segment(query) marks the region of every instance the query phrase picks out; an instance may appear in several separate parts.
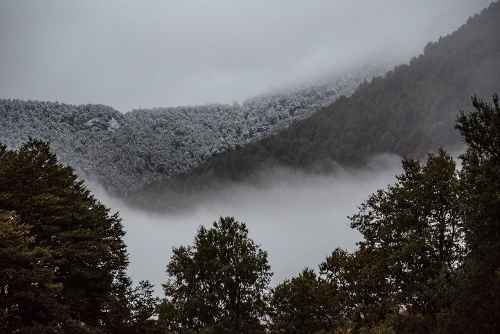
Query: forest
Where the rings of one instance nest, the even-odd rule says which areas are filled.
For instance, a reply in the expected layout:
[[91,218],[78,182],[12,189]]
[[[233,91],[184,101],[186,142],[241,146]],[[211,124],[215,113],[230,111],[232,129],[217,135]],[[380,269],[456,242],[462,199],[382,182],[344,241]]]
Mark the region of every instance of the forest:
[[312,173],[322,174],[334,171],[340,166],[355,167],[363,166],[373,155],[389,153],[407,157],[424,158],[428,152],[435,152],[440,146],[456,153],[464,148],[458,134],[453,129],[455,119],[459,111],[468,108],[471,96],[492,96],[500,85],[500,3],[493,3],[479,14],[472,17],[455,32],[425,46],[424,53],[405,64],[396,67],[384,75],[362,83],[350,97],[341,97],[331,104],[318,110],[309,117],[295,122],[278,133],[244,146],[226,151],[197,167],[130,192],[126,196],[128,203],[147,210],[164,211],[182,210],[193,204],[195,196],[204,197],[203,192],[210,194],[230,184],[257,184],[265,171],[280,166]]
[[0,148],[0,325],[4,333],[376,333],[492,333],[500,331],[500,225],[500,108],[498,95],[494,95],[492,104],[473,97],[473,112],[460,112],[455,126],[467,147],[460,157],[461,169],[444,149],[429,154],[425,162],[410,158],[402,159],[403,172],[394,184],[369,196],[351,217],[351,227],[362,233],[363,239],[352,253],[336,248],[319,266],[319,274],[307,268],[296,276],[273,287],[268,286],[272,272],[267,260],[267,253],[249,237],[246,225],[232,217],[222,217],[209,228],[200,225],[192,245],[176,247],[166,269],[168,279],[163,285],[165,298],[153,297],[151,284],[143,280],[135,288],[125,271],[128,264],[123,228],[119,217],[94,198],[70,167],[60,164],[47,142],[31,139],[17,150],[8,150],[4,144]]
[[101,184],[110,194],[121,196],[152,182],[180,173],[209,160],[228,149],[238,148],[278,132],[295,121],[310,116],[317,108],[328,105],[340,96],[350,96],[361,82],[386,72],[389,68],[369,66],[319,83],[313,86],[299,87],[295,89],[271,92],[247,99],[240,106],[237,102],[232,105],[215,103],[205,105],[133,110],[123,114],[108,106],[91,104],[77,106],[56,102],[28,101],[0,99],[0,141],[12,149],[19,147],[29,136],[51,142],[51,147],[62,162],[72,166],[81,178]]
[[[388,71],[373,68],[313,87],[258,96],[241,103],[137,110],[124,114],[104,105],[75,106],[57,102],[0,100],[0,227],[0,333],[154,334],[231,333],[314,333],[318,334],[377,333],[500,333],[500,102],[496,92],[500,86],[500,3],[496,2],[472,18],[457,31],[428,44],[421,55]],[[266,249],[250,237],[248,225],[237,217],[221,215],[215,222],[201,221],[191,243],[174,247],[170,258],[165,257],[165,279],[161,298],[154,295],[154,287],[147,279],[135,283],[128,274],[129,260],[122,219],[93,194],[87,181],[99,181],[112,195],[125,197],[127,204],[153,213],[191,209],[203,195],[217,196],[217,191],[230,184],[258,184],[264,172],[279,166],[320,176],[339,169],[363,166],[372,156],[385,153],[400,155],[402,170],[394,183],[373,193],[349,217],[350,227],[360,233],[361,240],[349,251],[332,244],[330,253],[314,268],[307,268],[271,287],[273,272]]]

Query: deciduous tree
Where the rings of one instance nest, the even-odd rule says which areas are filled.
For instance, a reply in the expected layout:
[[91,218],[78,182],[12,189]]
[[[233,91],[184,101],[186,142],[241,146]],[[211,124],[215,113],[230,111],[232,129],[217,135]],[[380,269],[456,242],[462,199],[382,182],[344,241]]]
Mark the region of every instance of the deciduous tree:
[[248,235],[246,225],[235,220],[231,217],[221,218],[209,229],[201,226],[196,234],[193,246],[182,246],[173,249],[173,255],[167,267],[168,281],[163,285],[166,297],[160,307],[159,321],[166,329],[175,333],[259,333],[263,332],[267,306],[266,295],[271,274],[267,259],[267,252],[263,251]]
[[296,277],[285,281],[272,290],[272,295],[270,303],[272,309],[270,331],[274,333],[285,333],[308,334],[330,332],[342,325],[344,320],[343,315],[343,306],[341,302],[337,297],[338,293],[336,285],[326,280],[322,277],[318,277],[314,271],[306,268]]

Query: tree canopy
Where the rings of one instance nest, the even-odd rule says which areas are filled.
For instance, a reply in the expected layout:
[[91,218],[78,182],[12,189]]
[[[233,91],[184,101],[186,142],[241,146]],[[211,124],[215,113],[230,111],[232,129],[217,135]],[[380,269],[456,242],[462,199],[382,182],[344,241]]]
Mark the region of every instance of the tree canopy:
[[[0,325],[2,332],[23,333],[48,333],[57,332],[82,333],[113,332],[115,328],[110,320],[113,316],[111,306],[117,304],[120,291],[130,289],[130,281],[124,272],[128,264],[125,244],[122,239],[124,235],[123,227],[117,214],[110,214],[108,209],[93,197],[82,181],[78,181],[71,167],[60,165],[46,142],[31,139],[18,150],[7,150],[5,146],[0,146]],[[123,307],[129,308],[129,300],[122,302]],[[132,324],[130,317],[121,319]]]
[[[397,183],[372,195],[360,207],[360,211],[351,217],[351,227],[358,229],[364,238],[358,245],[358,249],[349,257],[337,251],[322,264],[321,268],[330,279],[341,288],[348,289],[352,315],[358,325],[381,323],[390,318],[397,333],[429,333],[436,325],[436,316],[447,306],[446,289],[451,283],[451,278],[455,268],[460,264],[463,254],[463,239],[458,212],[458,178],[453,159],[441,149],[437,155],[430,154],[424,166],[415,159],[403,159],[404,173],[398,177]],[[349,281],[347,287],[338,280]]]
[[338,328],[343,324],[344,318],[342,299],[338,299],[338,291],[335,285],[332,284],[322,277],[318,277],[313,270],[306,268],[298,276],[283,282],[273,289],[270,302],[271,312],[271,324],[269,328],[271,332],[282,333],[311,334],[316,333],[333,331]]
[[500,264],[500,111],[498,95],[494,94],[492,103],[488,103],[474,96],[472,102],[475,110],[469,113],[461,112],[456,125],[468,147],[465,153],[461,155],[462,165],[460,176],[462,190],[461,211],[461,216],[466,237],[467,253],[455,294],[457,299],[453,311],[458,316],[455,325],[462,329],[464,333],[473,333],[500,332]]
[[163,286],[167,297],[160,306],[159,317],[160,325],[174,333],[261,333],[265,326],[263,322],[267,313],[266,295],[271,274],[266,253],[248,237],[248,231],[245,224],[237,221],[232,217],[220,217],[209,230],[201,226],[196,234],[193,246],[182,246],[173,249],[173,255],[167,267],[168,280]]
[[128,202],[144,208],[161,211],[179,209],[181,203],[188,206],[203,200],[203,195],[196,197],[199,192],[213,193],[231,182],[254,184],[261,181],[261,172],[277,166],[315,173],[329,173],[339,164],[343,166],[363,166],[375,155],[389,153],[404,156],[425,159],[428,152],[436,152],[439,146],[454,151],[463,149],[458,132],[453,129],[458,111],[469,107],[471,95],[488,96],[497,90],[500,85],[500,3],[494,2],[480,13],[471,18],[455,32],[425,46],[423,53],[406,64],[399,65],[384,75],[362,83],[351,96],[339,98],[329,106],[319,109],[308,118],[295,122],[280,132],[237,150],[230,150],[193,169],[127,194]]
[[[487,103],[475,97],[471,100],[475,111],[460,113],[456,125],[468,149],[460,156],[463,165],[457,170],[454,159],[441,148],[437,154],[429,154],[425,163],[408,157],[402,160],[404,172],[397,177],[397,182],[371,195],[359,208],[359,212],[350,217],[352,226],[364,236],[352,253],[336,248],[320,266],[320,277],[310,271],[303,271],[298,277],[286,281],[273,290],[271,304],[273,308],[271,329],[278,333],[312,332],[343,333],[495,333],[500,331],[500,211],[500,112],[498,95],[493,95],[493,103]],[[322,296],[321,291],[329,291],[327,299]]]

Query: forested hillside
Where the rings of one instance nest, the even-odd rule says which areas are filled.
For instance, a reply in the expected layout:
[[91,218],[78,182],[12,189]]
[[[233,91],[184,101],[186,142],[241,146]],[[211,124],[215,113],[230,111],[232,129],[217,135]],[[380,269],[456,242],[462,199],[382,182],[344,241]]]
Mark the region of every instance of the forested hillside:
[[471,96],[491,96],[500,86],[500,3],[493,3],[479,14],[472,17],[457,31],[425,46],[423,53],[408,64],[398,66],[384,75],[362,84],[351,97],[343,97],[304,120],[296,122],[278,134],[220,155],[208,162],[177,177],[173,177],[147,187],[128,196],[129,202],[149,209],[166,210],[180,207],[188,202],[193,202],[201,189],[213,189],[228,182],[256,182],[262,170],[282,166],[313,172],[327,172],[335,168],[336,164],[360,167],[375,154],[386,153],[419,158],[441,147],[452,149],[462,149],[460,138],[453,128],[458,111],[468,108]]
[[203,333],[337,333],[440,334],[500,333],[500,162],[500,107],[498,95],[494,95],[492,103],[473,98],[473,112],[461,112],[455,125],[467,147],[460,156],[461,168],[457,168],[455,160],[444,150],[429,154],[425,162],[410,158],[402,159],[403,173],[397,176],[397,182],[369,196],[350,219],[351,226],[363,235],[352,253],[336,247],[319,266],[319,274],[308,268],[273,288],[269,286],[272,273],[267,251],[251,239],[246,224],[229,216],[220,218],[209,228],[199,226],[192,245],[174,247],[166,269],[163,298],[152,297],[152,284],[144,280],[135,288],[125,272],[128,264],[123,228],[119,217],[93,197],[82,181],[78,181],[71,167],[61,165],[46,142],[31,139],[17,150],[9,150],[0,144],[0,329],[4,333],[80,333],[84,334]]
[[241,105],[213,104],[194,106],[134,110],[123,114],[107,106],[90,104],[77,106],[60,103],[0,99],[0,142],[11,148],[17,148],[30,137],[51,141],[51,145],[61,161],[74,167],[80,176],[102,184],[104,188],[114,194],[121,195],[146,183],[179,173],[210,159],[229,148],[238,147],[276,133],[293,122],[307,117],[320,107],[328,105],[340,96],[350,96],[362,81],[386,72],[387,68],[366,67],[357,72],[331,79],[314,86],[256,96],[245,101]]
[[500,333],[500,238],[498,233],[500,218],[500,109],[498,95],[494,95],[492,103],[473,98],[474,111],[461,113],[455,124],[468,148],[460,155],[461,169],[456,168],[456,162],[446,151],[440,150],[435,154],[429,154],[424,163],[412,158],[402,159],[404,172],[396,177],[398,182],[376,192],[360,205],[359,212],[350,217],[351,227],[357,229],[363,236],[353,253],[337,248],[319,265],[320,275],[308,269],[274,288],[271,299],[271,333],[412,333]]

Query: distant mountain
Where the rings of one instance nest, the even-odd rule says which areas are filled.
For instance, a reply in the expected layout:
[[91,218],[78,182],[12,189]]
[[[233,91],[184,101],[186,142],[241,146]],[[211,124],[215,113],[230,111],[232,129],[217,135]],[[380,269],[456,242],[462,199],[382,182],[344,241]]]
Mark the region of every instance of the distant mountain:
[[459,149],[461,145],[458,131],[454,130],[455,120],[460,110],[470,110],[473,95],[489,100],[494,93],[500,91],[500,3],[496,2],[478,14],[468,19],[467,23],[453,33],[425,46],[423,54],[404,65],[397,66],[386,74],[361,84],[354,94],[349,97],[342,97],[305,119],[294,123],[277,134],[237,149],[219,155],[210,161],[182,174],[151,185],[128,195],[128,202],[147,209],[160,210],[172,210],[194,202],[203,191],[211,192],[227,182],[252,183],[259,181],[261,171],[280,166],[312,172],[328,172],[340,164],[348,166],[361,166],[376,154],[389,153],[420,158],[439,148]]
[[0,99],[0,142],[12,149],[17,148],[30,137],[39,139],[50,140],[52,148],[62,162],[73,166],[78,174],[87,180],[96,181],[112,194],[121,195],[149,183],[181,172],[211,159],[225,150],[242,146],[278,132],[298,120],[306,118],[319,108],[328,105],[339,97],[351,95],[361,82],[386,72],[390,67],[366,67],[357,72],[338,77],[315,86],[298,88],[293,90],[270,93],[248,99],[241,105],[214,104],[168,108],[142,109],[122,114],[108,106],[90,104],[75,106],[61,103]]

